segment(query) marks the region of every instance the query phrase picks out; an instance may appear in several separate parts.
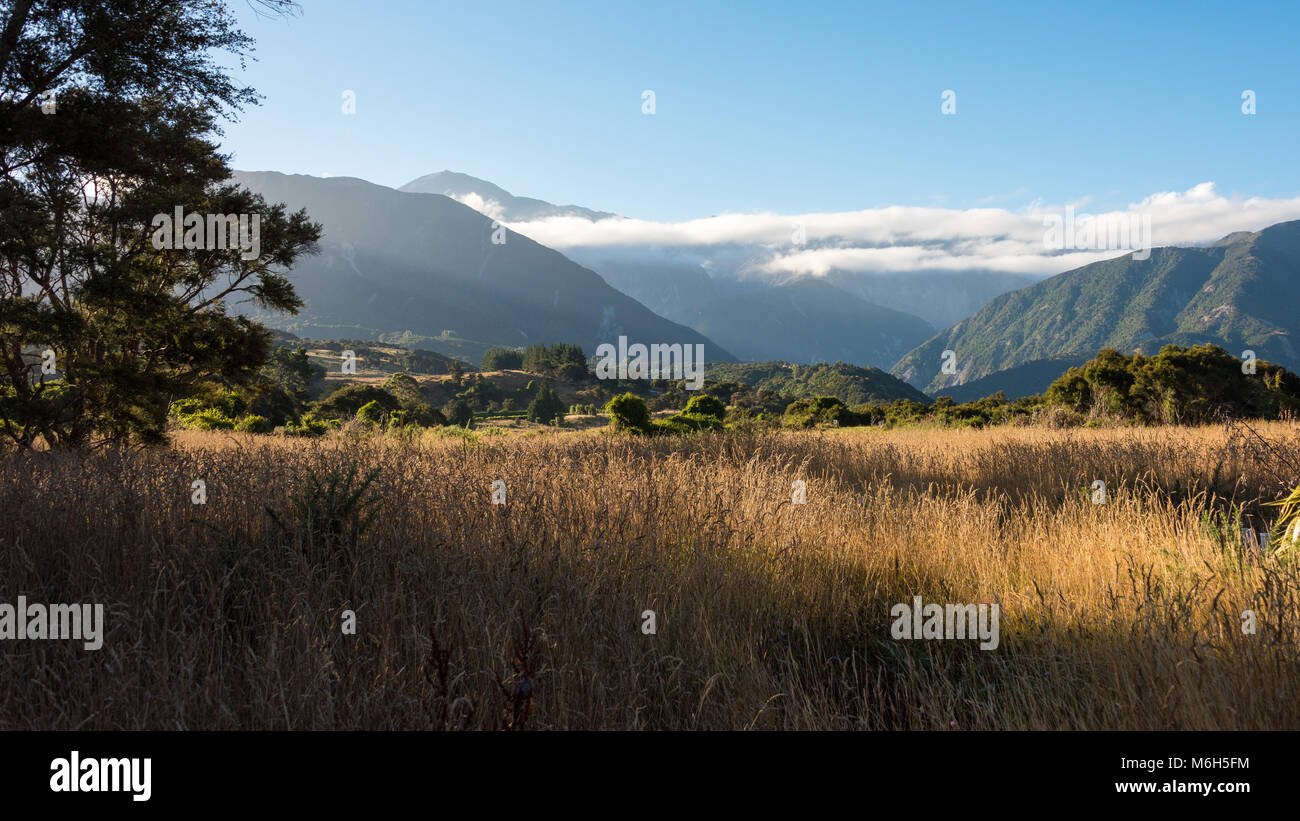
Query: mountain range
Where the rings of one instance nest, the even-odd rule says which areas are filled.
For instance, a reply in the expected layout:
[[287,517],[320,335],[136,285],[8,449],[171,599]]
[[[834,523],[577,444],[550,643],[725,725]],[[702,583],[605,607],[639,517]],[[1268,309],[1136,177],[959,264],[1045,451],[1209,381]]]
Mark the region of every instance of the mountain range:
[[[986,388],[997,389],[1001,381],[1016,382],[1016,393],[1041,391],[1062,362],[1083,361],[1105,347],[1154,354],[1164,345],[1216,344],[1237,356],[1250,349],[1258,356],[1295,370],[1300,364],[1296,335],[1300,325],[1295,309],[1300,303],[1300,221],[1280,223],[1254,233],[1238,232],[1203,247],[1165,247],[1152,250],[1149,259],[1139,260],[1128,254],[1055,275],[1036,284],[995,297],[976,313],[944,330],[903,357],[890,372],[934,396],[980,380]],[[955,373],[943,373],[944,351],[954,352]],[[1036,362],[1051,365],[1034,372]]]
[[[938,328],[969,315],[994,296],[1035,281],[1029,277],[995,272],[954,273],[942,271],[868,275],[858,272],[830,271],[825,277],[762,274],[761,266],[772,250],[759,245],[740,248],[728,246],[715,249],[578,245],[562,248],[566,255],[600,274],[608,283],[667,318],[698,330],[741,358],[751,360],[778,359],[799,363],[843,360],[886,368]],[[539,221],[557,217],[577,217],[587,220],[622,219],[617,215],[573,205],[562,206],[515,195],[493,183],[456,172],[444,171],[414,179],[398,190],[445,194],[507,223]]]
[[[1235,354],[1252,349],[1258,357],[1300,369],[1294,306],[1300,303],[1300,221],[1281,223],[1257,232],[1238,232],[1203,247],[1156,247],[1144,261],[1125,254],[1044,279],[994,272],[828,273],[824,276],[761,278],[720,274],[710,261],[678,249],[655,249],[656,257],[634,249],[548,248],[502,225],[562,217],[586,220],[622,219],[611,213],[519,196],[472,176],[443,170],[394,189],[351,178],[321,178],[265,172],[236,172],[236,180],[273,201],[304,209],[325,227],[321,255],[301,260],[290,276],[307,305],[299,316],[257,315],[266,324],[306,336],[385,339],[474,360],[489,346],[575,341],[588,351],[623,334],[635,340],[705,344],[707,361],[839,362],[883,368],[916,389],[965,401],[1003,390],[1011,398],[1040,392],[1067,368],[1091,358],[1102,347],[1153,353],[1166,344],[1214,343]],[[945,327],[903,308],[922,304],[930,317],[957,317]],[[954,373],[943,373],[944,351],[953,351]]]
[[[448,170],[419,177],[395,190],[351,178],[319,178],[263,172],[237,172],[238,181],[272,200],[303,208],[326,226],[322,256],[301,262],[293,277],[308,308],[296,318],[259,316],[273,326],[307,335],[368,336],[409,343],[472,359],[489,345],[523,345],[564,335],[587,346],[614,333],[693,342],[707,339],[720,360],[778,360],[801,363],[842,361],[885,368],[934,333],[934,326],[905,311],[877,304],[853,293],[864,286],[842,278],[843,288],[827,278],[743,279],[713,276],[694,258],[663,253],[648,261],[634,253],[576,247],[561,255],[499,224],[571,216],[592,221],[618,217],[611,213],[515,195],[487,181]],[[959,290],[949,276],[925,295],[933,305]],[[895,301],[910,290],[889,282],[873,291]],[[993,291],[1024,283],[1003,277]],[[390,226],[388,216],[399,208],[409,213]],[[913,279],[911,292],[924,291],[925,277]],[[510,239],[501,246],[490,243],[493,231]],[[633,300],[649,309],[655,320],[633,306]],[[433,289],[439,292],[437,305],[429,304]],[[696,332],[684,337],[680,325]],[[606,283],[591,280],[593,271]]]
[[234,180],[272,201],[303,209],[324,227],[320,255],[300,259],[288,276],[306,305],[298,316],[247,312],[269,326],[311,337],[376,339],[397,336],[422,347],[475,360],[488,347],[565,341],[579,343],[587,352],[624,334],[633,341],[705,345],[705,361],[734,361],[732,354],[692,329],[663,318],[560,253],[494,223],[489,217],[442,194],[404,192],[348,177],[323,178],[267,172],[236,172]]
[[807,277],[712,300],[702,305],[692,326],[747,361],[781,360],[800,363],[837,362],[864,364],[877,363],[885,368],[932,335],[935,329],[917,316],[869,303],[819,278]]

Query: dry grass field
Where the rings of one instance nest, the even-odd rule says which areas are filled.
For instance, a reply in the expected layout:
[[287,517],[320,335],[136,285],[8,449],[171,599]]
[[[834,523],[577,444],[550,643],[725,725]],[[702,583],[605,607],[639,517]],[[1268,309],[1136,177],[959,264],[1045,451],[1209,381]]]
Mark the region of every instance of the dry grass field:
[[[845,431],[646,439],[586,432],[414,440],[344,437],[308,441],[244,435],[181,433],[170,450],[0,455],[0,601],[104,602],[108,621],[103,649],[93,653],[70,641],[10,641],[0,648],[0,729],[514,728],[519,729],[1164,729],[1300,728],[1300,576],[1293,549],[1261,557],[1241,547],[1239,516],[1272,515],[1258,504],[1285,494],[1276,464],[1216,427],[1087,430]],[[889,609],[916,596],[939,602],[1001,604],[1001,645],[983,652],[971,641],[895,641]],[[1300,425],[1278,423],[1258,428],[1283,453],[1300,453]],[[794,480],[807,482],[807,504],[791,504]],[[506,482],[506,504],[491,504],[491,484]],[[190,501],[195,479],[206,482],[206,505]],[[1092,503],[1090,485],[1106,482],[1106,504]],[[356,635],[343,634],[342,612],[356,613]],[[642,633],[644,610],[654,610],[657,633]],[[1247,608],[1258,617],[1254,635],[1241,629]]]

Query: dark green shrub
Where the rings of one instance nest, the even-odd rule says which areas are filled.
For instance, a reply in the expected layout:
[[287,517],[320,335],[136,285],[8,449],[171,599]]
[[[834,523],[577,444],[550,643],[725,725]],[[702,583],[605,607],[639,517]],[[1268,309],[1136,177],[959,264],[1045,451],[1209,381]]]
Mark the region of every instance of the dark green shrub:
[[624,393],[609,400],[604,407],[605,412],[609,414],[615,431],[624,431],[636,433],[648,433],[652,430],[649,411],[644,400],[631,393]]
[[548,386],[543,386],[536,397],[530,404],[527,410],[527,418],[531,421],[549,424],[562,417],[566,406],[553,389]]
[[379,428],[385,427],[391,413],[397,413],[401,411],[390,411],[381,406],[377,401],[371,401],[358,409],[356,416],[358,421],[370,427]]
[[236,425],[236,431],[259,434],[266,434],[271,433],[275,426],[265,417],[255,414],[250,414],[241,418]]
[[265,509],[284,535],[298,544],[314,569],[328,573],[338,571],[346,573],[355,558],[360,538],[375,520],[383,497],[369,490],[379,473],[379,468],[374,468],[362,476],[356,463],[339,468],[332,468],[319,475],[314,471],[308,473],[305,486],[290,497],[288,507],[282,510]]
[[684,413],[708,416],[721,420],[726,417],[726,406],[719,398],[709,395],[698,395],[693,397],[686,403]]
[[723,426],[722,421],[712,415],[685,413],[680,413],[654,423],[654,428],[659,431],[678,433],[691,433],[703,431],[722,430]]
[[459,399],[453,399],[444,406],[443,412],[448,424],[460,427],[468,427],[472,426],[474,415],[473,409],[466,401]]
[[783,425],[796,428],[806,428],[830,426],[848,426],[856,423],[856,418],[852,411],[844,405],[842,401],[835,397],[822,396],[813,398],[799,399],[787,406],[783,419]]
[[180,419],[185,428],[193,430],[233,430],[235,426],[235,421],[219,410],[212,408],[205,408],[194,413],[188,414]]

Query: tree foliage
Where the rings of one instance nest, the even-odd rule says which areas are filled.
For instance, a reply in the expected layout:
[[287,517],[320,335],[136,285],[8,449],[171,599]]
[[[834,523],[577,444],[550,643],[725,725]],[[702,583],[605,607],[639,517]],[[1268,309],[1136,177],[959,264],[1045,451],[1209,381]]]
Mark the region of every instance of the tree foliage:
[[529,345],[522,354],[522,369],[531,373],[552,377],[571,382],[586,378],[589,373],[586,364],[586,358],[580,345],[560,342],[549,346],[543,345]]
[[1105,348],[1094,359],[1061,375],[1044,393],[1047,403],[1064,405],[1080,413],[1102,414],[1144,423],[1201,424],[1224,418],[1275,418],[1284,411],[1300,409],[1300,378],[1280,366],[1260,360],[1254,363],[1254,373],[1248,373],[1242,360],[1211,344],[1185,347],[1167,345],[1154,356],[1127,355]]
[[566,405],[549,385],[544,385],[539,391],[537,395],[529,405],[527,411],[527,418],[531,421],[547,424],[552,423],[564,416]]
[[714,417],[720,421],[726,417],[726,406],[721,400],[713,396],[705,394],[692,397],[687,404],[684,410],[685,414],[701,415]]
[[481,363],[482,370],[486,371],[509,370],[517,370],[522,368],[523,362],[523,355],[520,351],[510,348],[494,347],[489,349],[484,353]]
[[[215,142],[218,118],[256,100],[253,90],[235,86],[217,60],[222,53],[242,59],[252,45],[223,4],[200,0],[145,3],[138,0],[16,0],[0,7],[0,256],[0,432],[19,445],[77,446],[132,439],[149,443],[164,440],[168,405],[209,381],[248,387],[270,353],[270,333],[228,310],[237,299],[279,311],[295,311],[301,304],[284,274],[300,254],[314,251],[321,227],[228,182],[231,173]],[[259,216],[258,255],[206,241],[199,247],[159,249],[154,242],[154,215],[172,215],[179,206],[185,214]]]
[[631,393],[624,393],[609,400],[606,404],[604,409],[610,416],[615,430],[637,433],[649,433],[651,429],[651,419],[649,411],[644,400]]

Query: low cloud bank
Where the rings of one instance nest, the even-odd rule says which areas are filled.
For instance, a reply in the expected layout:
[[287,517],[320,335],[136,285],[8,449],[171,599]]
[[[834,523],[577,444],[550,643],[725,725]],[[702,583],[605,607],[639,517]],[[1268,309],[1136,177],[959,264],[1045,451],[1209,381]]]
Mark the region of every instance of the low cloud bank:
[[[659,222],[619,217],[594,220],[571,216],[505,224],[514,230],[559,251],[582,250],[625,257],[674,255],[678,258],[708,260],[726,258],[743,263],[725,266],[732,274],[825,275],[833,270],[865,273],[923,271],[998,271],[1040,276],[1053,274],[1124,253],[1116,249],[1088,247],[1051,248],[1045,240],[1048,218],[1065,215],[1067,207],[1035,203],[1020,212],[994,208],[952,209],[896,206],[858,211],[785,215],[772,213],[728,214],[681,222]],[[1068,204],[1078,219],[1091,218],[1101,221],[1149,217],[1152,246],[1205,244],[1237,231],[1256,231],[1278,222],[1300,219],[1300,199],[1246,198],[1220,195],[1211,181],[1182,192],[1158,192],[1122,210],[1089,214],[1086,200]],[[494,218],[501,214],[498,206],[475,195],[469,205]]]

